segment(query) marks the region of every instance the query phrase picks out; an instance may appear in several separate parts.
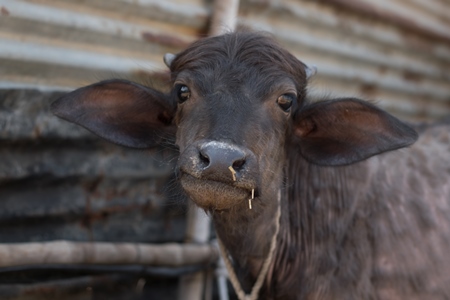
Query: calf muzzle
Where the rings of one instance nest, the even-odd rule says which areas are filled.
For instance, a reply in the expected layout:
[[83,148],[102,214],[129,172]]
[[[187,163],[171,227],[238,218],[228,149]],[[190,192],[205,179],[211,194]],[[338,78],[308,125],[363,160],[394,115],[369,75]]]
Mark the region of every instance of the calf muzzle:
[[249,198],[253,190],[257,190],[259,169],[256,157],[252,151],[244,147],[224,141],[202,140],[190,145],[180,156],[179,165],[182,186],[192,199],[196,203],[203,208],[224,209],[235,205]]

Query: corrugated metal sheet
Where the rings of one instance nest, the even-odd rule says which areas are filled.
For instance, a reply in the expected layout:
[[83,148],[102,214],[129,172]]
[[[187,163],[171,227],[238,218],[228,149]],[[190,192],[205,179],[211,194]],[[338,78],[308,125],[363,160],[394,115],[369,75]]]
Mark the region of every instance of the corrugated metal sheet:
[[[339,95],[356,95],[379,100],[381,105],[399,115],[413,119],[434,119],[450,114],[450,4],[443,0],[415,0],[407,2],[399,0],[329,0],[311,1],[281,0],[277,1],[257,0],[245,0],[241,2],[239,22],[241,26],[272,32],[290,50],[305,62],[318,66],[319,72],[311,87],[313,96],[328,93]],[[29,86],[70,89],[105,77],[118,76],[144,81],[150,78],[158,84],[165,83],[165,69],[161,57],[166,52],[177,52],[192,41],[205,34],[212,5],[210,1],[192,0],[159,1],[155,0],[95,0],[91,1],[51,0],[0,0],[0,87]]]
[[139,242],[157,242],[180,241],[184,238],[184,209],[182,203],[172,203],[176,206],[168,206],[167,199],[171,194],[165,193],[164,186],[172,174],[172,165],[166,161],[172,161],[173,153],[168,149],[156,149],[152,151],[141,151],[126,149],[97,140],[93,135],[83,129],[53,117],[49,111],[48,104],[59,96],[62,92],[42,92],[31,90],[20,91],[0,90],[0,243],[62,239],[77,240]]
[[209,11],[200,1],[162,1],[144,0],[140,1],[118,0],[97,0],[89,1],[53,0],[22,1],[0,0],[1,13],[0,22],[0,43],[1,87],[6,88],[26,86],[34,86],[40,88],[67,89],[91,82],[99,78],[115,76],[142,77],[144,72],[157,72],[165,70],[161,56],[168,51],[176,52],[197,38],[206,28]]

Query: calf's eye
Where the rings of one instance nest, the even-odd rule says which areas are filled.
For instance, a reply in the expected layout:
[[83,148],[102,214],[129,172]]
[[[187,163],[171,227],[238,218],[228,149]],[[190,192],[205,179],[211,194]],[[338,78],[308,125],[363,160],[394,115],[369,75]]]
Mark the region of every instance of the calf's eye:
[[180,84],[175,87],[179,103],[182,103],[189,99],[191,95],[190,89],[185,85]]
[[286,112],[290,111],[290,109],[297,95],[289,93],[288,94],[284,94],[278,97],[277,102],[277,103],[280,107],[282,109]]

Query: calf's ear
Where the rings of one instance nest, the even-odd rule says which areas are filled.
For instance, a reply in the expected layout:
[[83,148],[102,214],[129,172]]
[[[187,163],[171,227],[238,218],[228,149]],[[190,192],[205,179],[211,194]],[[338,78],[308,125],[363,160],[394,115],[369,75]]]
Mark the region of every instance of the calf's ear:
[[100,82],[78,89],[63,96],[50,105],[52,112],[59,117],[82,126],[107,140],[125,146],[135,148],[149,148],[157,145],[174,133],[174,126],[172,126],[172,119],[177,106],[171,102],[169,97],[157,91],[129,81],[115,79]]
[[332,166],[345,165],[360,161],[377,154],[411,145],[416,141],[418,136],[415,130],[386,112],[366,102],[352,98],[338,99],[320,102],[308,105],[297,112],[294,117],[294,138],[303,157],[314,164]]

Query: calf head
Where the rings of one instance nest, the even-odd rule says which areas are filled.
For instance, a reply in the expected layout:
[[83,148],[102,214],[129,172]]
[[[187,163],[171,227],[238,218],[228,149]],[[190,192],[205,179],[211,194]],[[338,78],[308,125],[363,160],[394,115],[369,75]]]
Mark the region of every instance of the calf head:
[[306,99],[307,76],[311,70],[267,36],[253,33],[230,33],[222,36],[207,38],[198,41],[176,56],[166,56],[165,62],[170,66],[173,88],[168,95],[126,80],[109,80],[81,88],[62,97],[52,105],[53,112],[60,117],[81,125],[108,140],[125,146],[139,148],[150,148],[172,139],[179,148],[178,169],[182,186],[192,200],[201,207],[210,211],[240,210],[247,207],[247,199],[255,195],[254,207],[256,211],[271,199],[276,199],[276,194],[283,183],[285,166],[287,162],[287,145],[312,163],[322,165],[344,165],[360,161],[376,154],[413,144],[417,137],[413,130],[390,115],[368,103],[352,98],[335,99],[310,104]]

